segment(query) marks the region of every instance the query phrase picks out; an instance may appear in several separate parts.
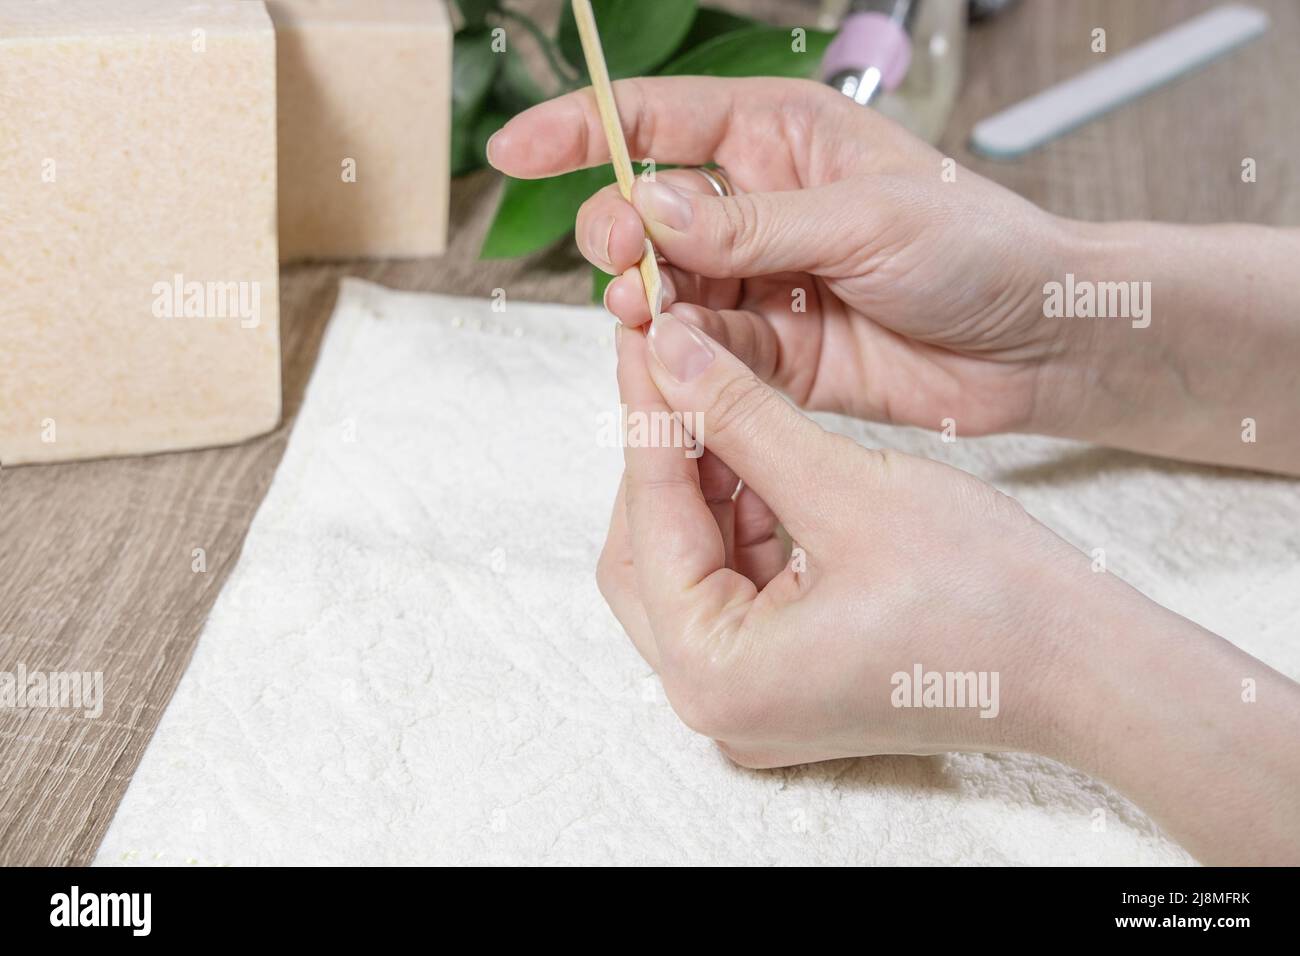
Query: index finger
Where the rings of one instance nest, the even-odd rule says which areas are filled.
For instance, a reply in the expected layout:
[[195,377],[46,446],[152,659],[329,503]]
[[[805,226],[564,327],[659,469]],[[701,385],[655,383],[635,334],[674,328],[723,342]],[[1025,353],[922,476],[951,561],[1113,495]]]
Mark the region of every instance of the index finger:
[[[726,161],[718,152],[747,103],[770,105],[789,94],[791,82],[774,78],[733,78],[686,76],[622,79],[613,84],[615,98],[632,158],[654,158],[657,163],[691,165]],[[530,179],[548,177],[610,162],[610,156],[593,91],[587,87],[539,104],[514,117],[489,140],[488,159],[495,168],[515,178]]]

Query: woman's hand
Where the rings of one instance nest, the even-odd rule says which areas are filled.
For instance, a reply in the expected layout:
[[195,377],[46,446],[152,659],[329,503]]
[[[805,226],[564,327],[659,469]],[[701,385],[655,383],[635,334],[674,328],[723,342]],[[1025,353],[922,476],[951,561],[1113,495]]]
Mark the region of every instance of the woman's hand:
[[[582,206],[576,232],[580,250],[594,264],[618,276],[607,290],[606,305],[629,326],[649,320],[637,263],[647,230],[664,258],[673,314],[703,329],[803,407],[937,429],[950,418],[962,436],[1018,430],[1077,438],[1168,456],[1300,474],[1300,431],[1292,427],[1300,393],[1300,286],[1289,279],[1300,256],[1300,232],[1249,226],[1170,226],[1146,223],[1091,224],[1059,219],[947,159],[890,121],[820,84],[792,80],[669,77],[618,81],[615,86],[632,153],[664,165],[722,164],[740,194],[720,199],[697,171],[659,169],[654,182],[638,181],[631,206],[610,186]],[[514,118],[489,143],[489,160],[511,176],[535,179],[609,161],[594,98],[586,89],[546,102]],[[1046,287],[1076,282],[1098,289],[1136,289],[1128,316],[1064,318],[1046,314]]]
[[[678,414],[708,450],[698,462],[682,448],[628,445],[625,474],[597,575],[604,596],[644,657],[659,673],[669,700],[683,720],[745,766],[768,767],[867,754],[1018,750],[1046,754],[1113,782],[1206,862],[1297,862],[1300,844],[1300,687],[1214,636],[1154,604],[1110,574],[1093,572],[1087,559],[990,486],[949,466],[857,444],[823,430],[759,380],[736,357],[680,320],[664,315],[649,332],[620,328],[618,378],[630,425],[647,436],[652,420]],[[778,521],[795,541],[792,553],[777,534]],[[1255,689],[1248,704],[1241,692],[1247,677]]]
[[[803,80],[687,78],[621,80],[616,90],[632,154],[663,164],[721,164],[740,194],[721,200],[702,176],[690,170],[662,170],[636,183],[633,209],[611,185],[582,206],[575,231],[582,254],[606,272],[620,274],[607,288],[606,305],[629,326],[650,319],[637,269],[647,229],[664,259],[675,314],[698,325],[802,406],[939,429],[942,418],[956,416],[965,435],[1032,427],[1043,359],[1061,345],[1042,321],[1042,293],[1059,233],[1056,220],[1022,199],[953,164],[891,121],[822,85]],[[537,107],[513,119],[489,144],[490,162],[512,176],[535,179],[609,161],[591,93],[582,90]]]
[[[671,703],[687,724],[719,741],[728,754],[746,766],[767,767],[864,754],[1016,749],[1055,753],[1065,742],[1053,737],[1070,721],[1069,662],[1079,638],[1073,603],[1107,586],[1090,572],[1085,558],[1027,515],[1015,502],[973,477],[949,466],[885,450],[871,450],[825,430],[796,410],[725,350],[675,318],[664,316],[647,337],[638,330],[620,329],[619,386],[631,423],[679,412],[708,450],[698,464],[679,448],[632,447],[598,575],[602,591],[647,661],[659,671]],[[913,676],[918,665],[924,671],[983,674],[985,701],[973,696],[963,708],[895,707],[894,674]],[[777,534],[778,518],[794,542],[794,555]]]

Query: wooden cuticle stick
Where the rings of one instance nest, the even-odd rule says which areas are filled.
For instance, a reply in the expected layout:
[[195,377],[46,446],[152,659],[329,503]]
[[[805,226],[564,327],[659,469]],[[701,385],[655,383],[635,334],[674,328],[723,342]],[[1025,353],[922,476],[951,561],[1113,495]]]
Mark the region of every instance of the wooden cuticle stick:
[[[621,194],[629,203],[635,177],[617,108],[590,0],[572,0],[572,5],[584,55]],[[663,288],[655,251],[648,236],[639,266],[652,320],[656,320],[662,308]]]

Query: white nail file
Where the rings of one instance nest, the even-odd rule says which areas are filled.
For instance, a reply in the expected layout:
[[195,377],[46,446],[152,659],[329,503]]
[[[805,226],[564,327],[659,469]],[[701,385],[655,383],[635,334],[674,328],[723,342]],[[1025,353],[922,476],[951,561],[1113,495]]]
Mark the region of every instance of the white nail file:
[[976,124],[972,133],[972,148],[994,158],[1016,157],[1048,141],[1209,62],[1266,32],[1270,18],[1262,11],[1246,5],[1230,4],[1215,8],[1107,60],[1103,64],[1075,76]]

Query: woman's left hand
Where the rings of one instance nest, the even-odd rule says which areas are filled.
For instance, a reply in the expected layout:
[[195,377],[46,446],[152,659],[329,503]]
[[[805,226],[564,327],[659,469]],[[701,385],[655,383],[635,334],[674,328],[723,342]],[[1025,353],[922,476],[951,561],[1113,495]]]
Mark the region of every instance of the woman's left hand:
[[[818,427],[717,343],[670,314],[657,319],[649,335],[628,327],[619,331],[619,386],[633,428],[678,413],[706,450],[628,446],[625,474],[597,575],[602,592],[643,656],[659,673],[671,705],[689,726],[716,739],[730,758],[749,767],[768,767],[868,754],[1017,750],[1049,755],[1114,783],[1203,861],[1214,863],[1297,863],[1300,848],[1300,686],[1214,635],[1153,603],[1112,575],[1094,572],[1087,559],[986,483],[949,466],[885,450],[869,449]],[[790,554],[777,532],[778,520],[795,540]]]
[[[749,766],[772,766],[863,754],[977,749],[1057,750],[1064,742],[1046,738],[1072,722],[1076,702],[1064,680],[1080,639],[1076,609],[1080,602],[1141,602],[1135,592],[1091,573],[1087,560],[990,486],[955,468],[886,450],[869,449],[822,429],[758,379],[743,363],[681,320],[663,316],[648,337],[638,329],[620,329],[619,382],[631,425],[677,411],[707,450],[698,464],[680,448],[628,447],[625,476],[599,572],[601,590],[644,656],[659,672],[674,709],[694,729],[717,739],[734,759]],[[980,675],[986,699],[957,708],[899,707],[899,697],[920,702],[923,688],[900,689],[896,674],[912,681],[917,669]],[[778,519],[797,543],[792,558],[777,533]],[[733,500],[738,475],[745,487]]]

